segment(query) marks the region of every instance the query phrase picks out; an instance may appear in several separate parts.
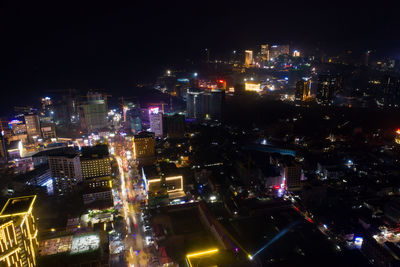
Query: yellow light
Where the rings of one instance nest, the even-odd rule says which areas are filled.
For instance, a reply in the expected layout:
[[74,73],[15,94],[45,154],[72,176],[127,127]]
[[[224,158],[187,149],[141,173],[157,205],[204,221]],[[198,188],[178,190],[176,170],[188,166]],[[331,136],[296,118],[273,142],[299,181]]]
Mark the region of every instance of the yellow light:
[[188,254],[185,256],[188,258],[195,257],[203,255],[210,254],[218,252],[218,250],[216,247],[215,249],[211,249],[206,251],[204,251]]
[[51,232],[55,232],[57,230],[55,228],[51,228]]

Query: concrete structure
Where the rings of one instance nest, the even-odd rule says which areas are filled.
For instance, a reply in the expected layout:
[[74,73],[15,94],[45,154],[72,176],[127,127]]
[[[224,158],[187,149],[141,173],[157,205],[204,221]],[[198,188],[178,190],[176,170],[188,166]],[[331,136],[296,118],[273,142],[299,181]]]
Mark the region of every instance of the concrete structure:
[[72,192],[77,184],[78,182],[82,181],[82,176],[80,160],[79,155],[75,153],[65,153],[62,152],[49,155],[48,160],[51,176],[53,180],[54,192],[55,195],[64,195]]
[[39,117],[38,115],[33,113],[28,113],[30,114],[25,114],[24,116],[26,127],[27,134],[28,138],[28,141],[32,143],[38,140],[41,136],[40,126]]
[[137,135],[134,135],[133,140],[132,138],[133,146],[133,157],[141,162],[147,162],[149,159],[149,163],[153,158],[154,160],[155,152],[155,138],[154,133],[148,132],[142,132]]
[[296,83],[295,96],[295,101],[301,102],[306,100],[310,98],[311,96],[311,80],[309,79],[306,80],[302,79]]
[[111,165],[107,145],[99,145],[92,147],[82,147],[82,155],[80,159],[82,175],[82,179],[84,180],[97,177],[106,176],[111,176]]
[[89,92],[87,95],[87,101],[80,105],[80,112],[81,128],[89,132],[95,131],[107,127],[107,104],[102,94],[98,93]]

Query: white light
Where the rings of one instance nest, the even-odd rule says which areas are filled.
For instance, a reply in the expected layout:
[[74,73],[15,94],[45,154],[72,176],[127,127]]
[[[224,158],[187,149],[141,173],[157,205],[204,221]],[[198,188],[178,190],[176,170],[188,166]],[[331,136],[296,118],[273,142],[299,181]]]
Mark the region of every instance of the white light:
[[253,81],[254,79],[255,78],[251,77],[250,80]]
[[194,77],[197,77],[198,75],[198,73],[196,71],[194,74]]

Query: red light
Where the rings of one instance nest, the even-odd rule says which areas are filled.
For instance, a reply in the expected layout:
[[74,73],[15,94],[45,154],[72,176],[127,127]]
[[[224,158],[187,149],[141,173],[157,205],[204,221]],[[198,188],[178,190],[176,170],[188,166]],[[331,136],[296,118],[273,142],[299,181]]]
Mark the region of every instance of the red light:
[[279,185],[275,185],[274,188],[274,189],[278,189],[277,190],[281,188]]
[[307,221],[311,222],[309,223],[314,223],[312,219],[311,221],[311,219],[307,217]]
[[217,81],[220,83],[224,83],[226,81],[222,80]]
[[292,207],[297,211],[300,211],[298,210],[300,209],[295,206]]

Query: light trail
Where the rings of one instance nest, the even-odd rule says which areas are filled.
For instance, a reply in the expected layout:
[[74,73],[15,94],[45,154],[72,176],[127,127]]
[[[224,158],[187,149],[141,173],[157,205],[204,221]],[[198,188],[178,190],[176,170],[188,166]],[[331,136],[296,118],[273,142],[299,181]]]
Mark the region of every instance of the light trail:
[[256,255],[257,255],[272,244],[279,239],[284,235],[291,229],[299,223],[301,221],[296,221],[294,222],[285,228],[276,235],[266,244],[257,251],[257,252],[252,255],[249,254],[248,256],[251,261]]

